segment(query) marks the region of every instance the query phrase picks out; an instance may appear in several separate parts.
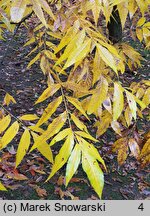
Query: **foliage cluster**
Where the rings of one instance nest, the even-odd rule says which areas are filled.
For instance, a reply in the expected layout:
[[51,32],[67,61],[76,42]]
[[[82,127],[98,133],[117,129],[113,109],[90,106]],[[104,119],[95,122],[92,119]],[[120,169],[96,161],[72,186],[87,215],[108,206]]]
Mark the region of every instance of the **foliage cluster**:
[[[0,129],[0,149],[5,148],[12,140],[17,135],[20,128],[24,129],[18,146],[16,158],[16,167],[18,167],[27,152],[31,152],[36,148],[53,165],[47,181],[60,169],[66,164],[66,187],[80,164],[81,164],[92,186],[99,197],[101,197],[104,183],[104,176],[103,171],[107,169],[103,160],[94,144],[98,141],[105,132],[111,127],[119,137],[113,145],[112,151],[117,153],[117,158],[120,166],[124,163],[130,151],[136,159],[140,161],[144,167],[150,162],[150,143],[149,134],[146,135],[147,139],[142,149],[139,145],[138,141],[134,136],[134,131],[137,119],[142,118],[144,109],[147,108],[150,102],[150,81],[146,80],[132,83],[128,86],[123,85],[121,78],[125,73],[127,67],[132,71],[141,66],[142,56],[127,43],[120,41],[114,44],[109,40],[108,27],[114,6],[116,11],[118,11],[123,31],[126,21],[130,19],[132,36],[140,41],[148,50],[150,46],[150,22],[147,21],[146,16],[148,12],[148,1],[144,0],[81,0],[77,1],[67,0],[62,1],[58,0],[0,0],[0,38],[3,39],[3,31],[6,29],[13,32],[18,25],[24,20],[29,33],[29,40],[23,45],[33,47],[28,55],[31,59],[27,67],[31,67],[34,63],[38,61],[42,71],[47,78],[47,87],[35,103],[35,105],[47,100],[48,104],[40,117],[35,114],[26,114],[14,120],[6,108],[11,102],[16,103],[14,98],[10,94],[6,93],[3,105],[1,102]],[[29,27],[26,17],[37,17],[37,22],[34,28]],[[59,141],[63,141],[58,154],[53,158],[52,149],[54,145],[59,145]],[[95,122],[93,126],[96,128],[96,138],[92,135],[88,129],[89,123],[94,120]],[[1,184],[0,189],[4,191],[5,187]],[[32,126],[27,123],[32,121]]]

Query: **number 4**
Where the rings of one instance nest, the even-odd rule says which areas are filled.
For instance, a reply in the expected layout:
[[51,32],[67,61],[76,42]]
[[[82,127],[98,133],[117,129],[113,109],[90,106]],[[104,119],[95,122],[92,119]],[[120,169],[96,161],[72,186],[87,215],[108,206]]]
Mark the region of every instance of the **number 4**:
[[139,210],[143,211],[144,209],[143,203],[141,203],[138,208]]

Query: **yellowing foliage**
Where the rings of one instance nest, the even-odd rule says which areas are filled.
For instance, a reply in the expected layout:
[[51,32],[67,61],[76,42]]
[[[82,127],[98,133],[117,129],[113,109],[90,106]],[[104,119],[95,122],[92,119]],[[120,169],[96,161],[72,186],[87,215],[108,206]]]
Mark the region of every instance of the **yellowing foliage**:
[[[16,160],[16,166],[17,168],[28,151],[31,152],[36,149],[53,165],[47,181],[51,178],[66,164],[66,187],[81,163],[83,169],[96,193],[101,199],[104,183],[104,175],[100,165],[101,163],[103,170],[107,170],[105,163],[94,145],[103,134],[111,127],[119,137],[113,145],[112,151],[117,153],[117,158],[119,165],[123,165],[130,151],[135,158],[142,161],[143,165],[150,163],[149,138],[146,142],[142,150],[141,150],[137,141],[124,132],[134,125],[138,118],[143,118],[142,112],[150,104],[150,82],[145,80],[126,86],[122,82],[120,78],[125,72],[127,65],[131,71],[135,68],[140,67],[143,59],[139,53],[127,43],[121,42],[114,44],[109,40],[106,29],[112,15],[113,5],[118,11],[121,22],[122,29],[124,29],[128,15],[129,14],[131,21],[137,12],[142,13],[132,25],[134,25],[136,38],[145,44],[147,50],[150,45],[150,22],[147,22],[145,14],[148,10],[148,1],[140,0],[119,0],[103,1],[93,0],[73,1],[69,0],[63,1],[33,0],[0,0],[0,39],[3,39],[3,30],[7,29],[13,32],[16,25],[19,25],[30,15],[37,19],[37,24],[24,47],[34,44],[34,48],[29,53],[30,61],[27,68],[32,66],[35,62],[39,62],[39,65],[43,73],[47,78],[47,87],[39,97],[35,103],[35,107],[41,102],[47,103],[40,117],[35,114],[25,114],[18,118],[7,112],[6,105],[9,106],[10,102],[16,103],[16,100],[7,92],[1,105],[3,111],[0,117],[0,149],[5,148],[13,139],[18,134],[19,128],[23,127],[24,131],[21,136],[17,151]],[[96,135],[92,135],[89,127],[92,119],[96,120],[94,127],[96,127]],[[58,144],[61,140],[60,150],[55,156],[52,150],[53,146]],[[5,190],[5,188],[0,182],[0,190]],[[103,17],[104,22],[100,23]],[[35,53],[34,57],[30,57]]]

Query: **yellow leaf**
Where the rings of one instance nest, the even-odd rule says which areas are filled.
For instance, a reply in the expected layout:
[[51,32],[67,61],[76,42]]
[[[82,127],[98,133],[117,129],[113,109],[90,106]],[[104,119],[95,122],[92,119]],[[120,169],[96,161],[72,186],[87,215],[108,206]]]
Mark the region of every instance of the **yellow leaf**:
[[111,126],[115,132],[121,136],[122,136],[121,132],[121,128],[120,124],[116,121],[112,121],[111,124]]
[[87,175],[90,182],[95,191],[101,199],[103,187],[104,185],[104,176],[102,171],[96,159],[91,156],[92,155],[87,154],[87,152],[82,151],[82,165],[83,169]]
[[41,125],[48,120],[51,116],[56,110],[58,107],[62,102],[62,96],[59,97],[55,99],[55,100],[50,103],[49,104],[45,110],[44,111],[41,117],[37,123],[37,126],[40,126]]
[[145,13],[148,9],[149,3],[149,1],[140,0],[136,0],[138,6],[142,14],[143,17]]
[[16,167],[19,165],[26,154],[29,148],[30,142],[30,133],[28,129],[25,129],[24,133],[23,134],[19,143],[18,150],[17,148],[16,163]]
[[42,155],[49,161],[53,164],[54,163],[53,160],[53,155],[52,151],[50,147],[47,143],[48,142],[43,142],[42,144],[37,147],[37,148]]
[[97,112],[98,109],[104,101],[106,99],[108,90],[108,84],[107,80],[103,77],[102,76],[101,81],[99,88],[95,91],[97,92],[93,94],[91,98],[90,103],[89,102],[87,113],[89,114],[93,114],[91,113]]
[[128,6],[130,18],[131,20],[136,11],[138,7],[137,6],[136,1],[130,1],[128,2]]
[[127,107],[124,114],[126,122],[129,128],[130,124],[131,126],[132,120],[132,114],[129,108],[130,107]]
[[56,53],[58,52],[69,43],[72,39],[73,38],[74,38],[78,31],[80,26],[80,24],[79,20],[76,20],[74,23],[74,25],[68,29],[66,34],[62,39],[59,44],[57,48],[56,46],[55,53]]
[[150,86],[150,80],[142,80],[142,83],[146,84],[144,85]]
[[88,133],[81,131],[75,131],[75,135],[76,134],[80,136],[91,140],[95,142],[98,142],[98,140],[96,139]]
[[98,52],[100,56],[102,59],[106,64],[107,65],[113,69],[116,73],[117,75],[117,68],[114,57],[113,56],[109,50],[99,44],[95,45],[97,46]]
[[148,154],[143,158],[142,159],[141,163],[142,161],[142,168],[149,165],[150,163],[150,154]]
[[71,118],[77,127],[81,130],[85,130],[87,133],[87,127],[78,119],[80,118],[78,118],[73,114],[71,114]]
[[142,101],[138,99],[138,98],[133,95],[134,98],[137,103],[141,106],[142,110],[146,108],[147,105]]
[[71,52],[79,47],[80,47],[80,46],[83,42],[85,38],[85,30],[80,31],[77,35],[76,33],[76,35],[69,43],[66,48],[64,52],[58,60],[55,65],[55,66],[59,64],[65,60],[70,56]]
[[[142,101],[146,106],[147,107],[150,103],[150,88],[148,88],[145,93]],[[144,109],[144,108],[143,107],[143,109]]]
[[144,25],[144,27],[150,28],[150,22],[146,22]]
[[136,93],[136,97],[140,99],[142,98],[145,92],[146,91],[142,88],[138,88],[137,92]]
[[43,11],[41,7],[41,5],[39,1],[40,0],[31,0],[32,6],[33,4],[33,9],[35,13],[40,20],[43,24],[43,25],[47,27],[47,25],[44,15]]
[[67,161],[70,155],[74,145],[74,136],[72,132],[71,134],[69,134],[65,142],[61,148],[59,152],[55,158],[55,161],[53,166],[52,169],[51,173],[46,181],[47,181],[62,167]]
[[87,88],[84,88],[86,87],[82,85],[82,84],[74,82],[75,81],[66,81],[68,82],[64,82],[62,83],[63,87],[69,90],[72,90],[74,93],[75,96],[76,94],[78,98],[88,95],[92,92],[91,90],[87,90]]
[[98,20],[100,13],[100,11],[102,7],[102,1],[98,0],[93,0],[88,3],[91,4],[91,7],[94,18],[95,24],[97,25]]
[[143,33],[142,29],[138,28],[136,28],[136,35],[140,42],[143,40]]
[[127,99],[129,106],[130,109],[133,117],[136,121],[136,115],[137,107],[135,99],[135,96],[131,93],[126,90],[125,92],[126,92]]
[[34,150],[36,147],[37,149],[39,145],[43,142],[44,142],[53,136],[58,133],[63,126],[67,119],[67,115],[65,111],[64,113],[63,113],[53,120],[51,124],[48,127],[46,131],[44,131],[42,135],[37,138],[35,142],[30,151],[30,152]]
[[120,148],[124,145],[127,145],[127,138],[125,137],[123,138],[121,138],[116,141],[115,142],[112,147],[112,152],[117,152],[119,149]]
[[29,63],[27,67],[28,68],[30,68],[34,63],[40,59],[41,55],[41,53],[38,53]]
[[45,90],[44,91],[42,94],[35,103],[36,104],[37,104],[45,100],[57,92],[60,88],[61,87],[60,84],[54,84],[50,86]]
[[142,112],[138,107],[137,109],[137,113],[140,118],[143,118],[143,116]]
[[[49,50],[45,50],[44,53],[51,61],[53,59],[55,62],[57,59],[57,58],[55,54]],[[47,61],[47,67],[50,67],[49,61]],[[48,43],[47,41],[46,45]]]
[[16,103],[15,99],[9,94],[7,92],[4,99],[4,104],[8,105],[7,106],[12,102],[12,103]]
[[108,96],[108,99],[107,97],[105,101],[104,99],[103,105],[107,111],[111,114],[112,114],[112,106],[110,98]]
[[127,157],[128,149],[128,147],[126,143],[123,144],[125,145],[120,146],[119,150],[118,148],[118,152],[117,159],[118,163],[120,166],[123,165]]
[[11,20],[15,23],[16,23],[20,22],[23,17],[24,13],[26,8],[27,2],[26,0],[14,0],[11,6],[10,12],[11,18]]
[[50,146],[54,145],[55,143],[61,141],[62,140],[67,136],[72,133],[72,130],[69,128],[67,128],[65,129],[60,132],[54,137],[50,143]]
[[137,25],[138,27],[143,25],[145,23],[146,19],[145,17],[142,17],[138,20]]
[[112,118],[111,114],[107,111],[103,111],[102,115],[99,122],[98,120],[94,126],[98,128],[97,133],[96,131],[96,136],[99,137],[100,136],[104,133],[105,133],[109,126],[112,120]]
[[[47,31],[47,34],[51,36],[52,38],[61,39],[62,39],[61,33],[60,35],[57,30],[57,33],[53,31]],[[48,24],[49,28],[53,28],[51,27],[53,26],[49,25]]]
[[38,1],[41,6],[50,16],[51,17],[55,20],[56,19],[50,7],[46,1],[44,0],[38,0]]
[[103,160],[98,151],[94,146],[95,145],[91,144],[84,139],[77,135],[76,137],[80,145],[80,147],[82,150],[83,151],[88,152],[86,153],[90,155],[101,163],[105,169],[106,170],[107,170],[105,164],[104,160]]
[[40,61],[40,67],[44,75],[50,74],[49,73],[50,69],[49,65],[49,61],[48,60],[45,56],[46,55],[42,55]]
[[6,130],[9,125],[11,121],[11,117],[12,116],[8,115],[6,116],[1,120],[0,121],[0,133],[1,133]]
[[117,9],[118,9],[121,22],[122,26],[122,30],[123,29],[127,18],[128,12],[128,1],[125,1],[117,5]]
[[67,186],[72,177],[76,171],[79,165],[81,158],[81,152],[80,145],[78,144],[76,144],[71,154],[67,163],[66,172],[66,186]]
[[113,105],[113,120],[116,121],[118,119],[122,112],[124,107],[124,101],[123,90],[122,86],[118,83],[115,82],[114,85],[114,90]]
[[7,191],[7,189],[5,188],[1,182],[0,183],[0,191]]
[[[41,144],[39,144],[37,148],[40,153],[48,160],[52,163],[53,163],[53,156],[50,146],[46,143],[48,142],[41,142]],[[36,133],[32,132],[31,133],[33,137],[35,143],[37,141],[35,140],[39,137]]]
[[89,121],[89,119],[87,115],[82,107],[81,103],[75,98],[67,96],[67,100],[77,108]]
[[128,142],[130,150],[134,157],[137,158],[139,157],[140,153],[140,149],[138,144],[135,139],[131,138],[129,140],[129,144]]
[[101,67],[102,63],[102,61],[99,54],[97,48],[95,54],[95,55],[93,63],[93,86],[97,81],[97,79],[98,81],[100,77],[102,72],[101,72],[103,68]]
[[90,51],[91,43],[91,39],[86,39],[83,44],[82,44],[75,49],[71,52],[66,63],[63,68],[64,71],[67,67],[69,67],[75,63],[78,62],[82,61],[87,55]]
[[149,138],[144,145],[141,152],[140,157],[141,158],[146,157],[149,153],[150,155],[150,138]]
[[33,121],[39,119],[39,117],[35,114],[27,114],[22,116],[18,119],[25,121]]
[[0,149],[4,148],[4,146],[5,148],[7,144],[9,144],[16,135],[17,134],[19,129],[19,125],[17,121],[15,122],[8,128],[3,136],[0,141]]
[[44,130],[36,125],[33,125],[28,127],[30,129],[32,129],[30,130],[40,133],[41,134],[46,130]]
[[140,60],[142,59],[141,55],[137,52],[130,46],[124,43],[122,43],[122,47],[123,51],[125,54],[125,56],[126,54],[129,58],[131,62],[131,60],[136,63],[140,66]]
[[[36,41],[35,37],[33,37],[25,43],[23,47],[28,46],[30,45]],[[39,32],[38,37],[41,38],[42,38],[42,37],[44,34],[44,32]],[[40,56],[41,54],[42,53],[38,53],[37,56]],[[41,41],[40,44],[41,45],[42,45]],[[42,26],[43,28],[43,25]],[[28,53],[28,55],[29,55],[29,54]]]

